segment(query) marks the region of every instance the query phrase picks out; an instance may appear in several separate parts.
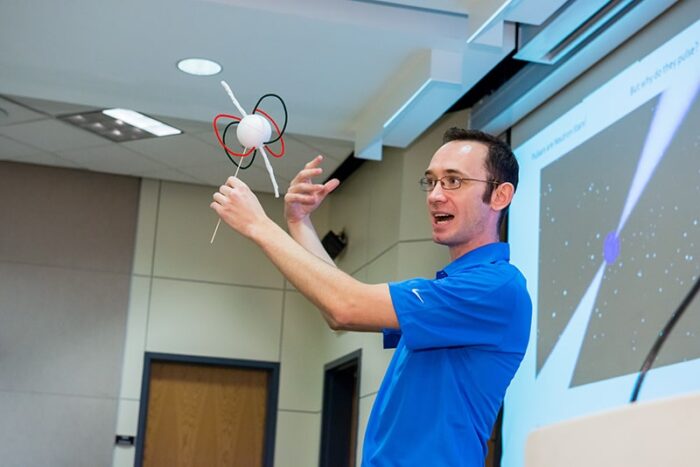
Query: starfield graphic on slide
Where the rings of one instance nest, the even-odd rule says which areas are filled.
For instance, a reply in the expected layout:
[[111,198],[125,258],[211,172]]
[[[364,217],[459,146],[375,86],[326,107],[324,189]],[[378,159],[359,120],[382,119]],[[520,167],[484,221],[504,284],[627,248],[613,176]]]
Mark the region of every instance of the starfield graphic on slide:
[[[692,122],[700,121],[700,108],[695,101],[685,109],[675,104],[673,95],[662,95],[646,103],[577,148],[542,170],[541,189],[537,367],[539,372],[587,291],[596,294],[591,309],[582,311],[590,315],[571,383],[575,386],[638,371],[641,363],[665,323],[700,274],[700,153],[700,135]],[[664,365],[700,357],[700,312],[691,309],[679,323],[655,366]],[[647,138],[620,138],[641,131],[649,132]],[[670,143],[665,150],[656,143],[665,139]],[[601,267],[603,275],[596,281],[596,273]]]

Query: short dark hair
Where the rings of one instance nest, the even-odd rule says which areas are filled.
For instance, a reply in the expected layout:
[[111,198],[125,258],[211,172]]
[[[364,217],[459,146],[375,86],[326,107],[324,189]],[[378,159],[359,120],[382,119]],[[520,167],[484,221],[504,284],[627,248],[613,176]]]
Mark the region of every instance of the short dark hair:
[[[518,184],[518,179],[519,165],[509,145],[497,137],[482,131],[473,129],[464,129],[456,127],[452,127],[446,131],[443,137],[443,144],[454,141],[472,141],[481,143],[487,146],[488,150],[487,156],[485,162],[485,167],[488,173],[489,180],[501,183],[508,182],[512,184],[515,192]],[[485,203],[489,202],[496,184],[486,184],[486,188],[482,198]],[[508,211],[508,206],[501,213],[499,220],[499,227]]]

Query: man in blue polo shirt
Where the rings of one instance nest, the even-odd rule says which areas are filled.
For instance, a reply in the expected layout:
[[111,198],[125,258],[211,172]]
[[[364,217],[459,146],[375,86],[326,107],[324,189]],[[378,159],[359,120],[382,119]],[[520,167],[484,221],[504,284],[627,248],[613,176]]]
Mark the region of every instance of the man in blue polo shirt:
[[386,340],[399,343],[381,386],[366,429],[362,466],[483,466],[486,444],[505,392],[524,355],[530,331],[531,303],[521,273],[509,263],[509,245],[499,242],[499,226],[513,196],[518,180],[518,165],[509,147],[493,136],[474,130],[451,129],[445,134],[444,143],[434,155],[419,185],[427,192],[427,204],[434,242],[447,246],[452,260],[433,280],[418,279],[386,284],[363,284],[336,268],[322,247],[309,216],[339,183],[336,179],[317,185],[311,179],[321,174],[320,156],[308,163],[292,182],[285,199],[285,212],[291,237],[267,217],[256,198],[244,183],[231,176],[215,195],[211,206],[229,226],[256,242],[291,283],[317,306],[333,329],[384,331]]

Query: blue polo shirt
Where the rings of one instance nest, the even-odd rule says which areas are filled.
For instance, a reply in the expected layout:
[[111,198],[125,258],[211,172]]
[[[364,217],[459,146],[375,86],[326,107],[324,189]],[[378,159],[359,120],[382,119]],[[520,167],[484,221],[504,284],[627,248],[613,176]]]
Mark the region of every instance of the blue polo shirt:
[[451,263],[432,280],[420,278],[388,284],[401,330],[385,330],[385,338],[400,335],[397,347],[377,395],[366,430],[363,452],[363,466],[436,466],[483,466],[489,437],[506,390],[524,355],[530,333],[531,303],[524,277],[509,261],[509,246],[504,243],[492,243],[471,251]]

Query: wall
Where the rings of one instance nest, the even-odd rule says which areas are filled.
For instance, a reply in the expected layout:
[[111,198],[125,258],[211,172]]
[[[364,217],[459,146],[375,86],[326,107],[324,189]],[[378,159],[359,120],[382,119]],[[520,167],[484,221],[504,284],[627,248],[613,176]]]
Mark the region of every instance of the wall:
[[49,167],[0,162],[0,415],[0,462],[5,467],[50,466],[61,467],[108,465],[111,457],[124,338],[138,198],[138,179]]

